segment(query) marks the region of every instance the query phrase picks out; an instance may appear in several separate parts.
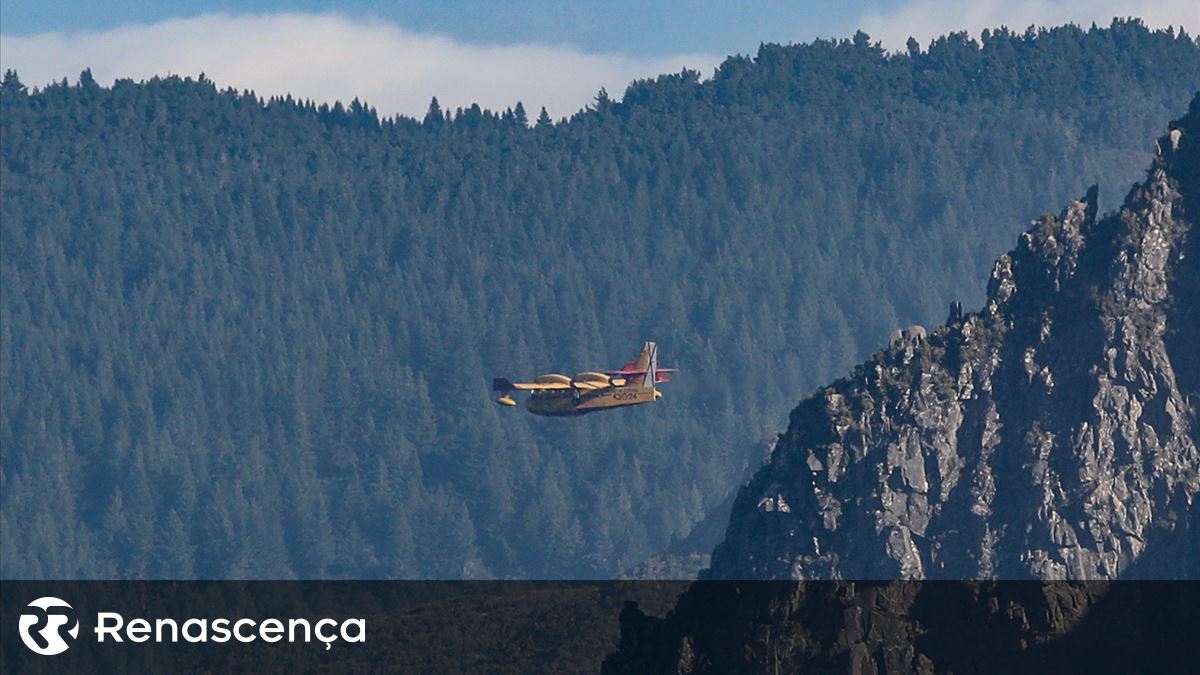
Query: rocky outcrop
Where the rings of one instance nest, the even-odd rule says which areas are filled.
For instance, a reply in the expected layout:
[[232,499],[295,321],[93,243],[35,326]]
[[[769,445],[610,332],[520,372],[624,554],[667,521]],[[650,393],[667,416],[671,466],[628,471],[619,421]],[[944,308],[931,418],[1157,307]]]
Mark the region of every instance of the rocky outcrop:
[[1194,643],[1195,607],[1200,601],[1200,584],[1125,583],[1060,581],[1056,582],[844,582],[817,581],[801,582],[695,582],[666,620],[645,615],[631,601],[621,615],[621,645],[604,663],[603,673],[932,673],[1193,672],[1200,651]]
[[[1056,216],[1043,216],[994,267],[984,309],[954,319],[927,335],[910,327],[846,378],[820,390],[797,407],[769,462],[738,495],[724,542],[717,547],[707,578],[782,579],[1110,579],[1125,576],[1155,537],[1195,540],[1187,519],[1200,485],[1200,452],[1197,447],[1195,365],[1200,337],[1192,304],[1198,264],[1185,195],[1200,139],[1194,110],[1164,137],[1146,181],[1132,190],[1120,212],[1097,221],[1095,188]],[[1200,556],[1181,556],[1155,575],[1200,577]]]
[[[818,391],[796,408],[769,461],[740,492],[711,566],[664,620],[648,617],[632,605],[623,612],[621,648],[605,662],[605,672],[1058,672],[1067,668],[1092,672],[1167,671],[1195,662],[1194,625],[1200,594],[1200,464],[1196,409],[1200,399],[1200,229],[1200,101],[1197,95],[1184,118],[1173,123],[1144,182],[1133,187],[1120,212],[1097,220],[1095,191],[1036,223],[994,267],[984,309],[970,315],[953,306],[947,323],[918,340],[901,334],[846,378]],[[1112,582],[1132,579],[1184,579],[1183,585]]]

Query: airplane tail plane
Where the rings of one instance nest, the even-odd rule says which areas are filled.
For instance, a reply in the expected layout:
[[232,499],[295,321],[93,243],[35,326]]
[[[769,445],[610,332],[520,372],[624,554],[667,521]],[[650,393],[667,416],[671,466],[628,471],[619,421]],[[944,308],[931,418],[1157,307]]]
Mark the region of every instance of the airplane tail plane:
[[645,387],[654,388],[656,384],[664,383],[670,380],[667,374],[676,371],[672,368],[659,368],[658,363],[657,346],[655,342],[648,341],[643,344],[642,349],[636,359],[625,364],[620,370],[607,372],[611,375],[632,376],[641,376],[641,386]]

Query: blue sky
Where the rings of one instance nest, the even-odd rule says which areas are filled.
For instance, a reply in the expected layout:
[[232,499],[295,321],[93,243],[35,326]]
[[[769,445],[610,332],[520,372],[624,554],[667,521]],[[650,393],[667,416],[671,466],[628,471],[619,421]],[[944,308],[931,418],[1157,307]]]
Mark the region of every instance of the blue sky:
[[778,0],[759,2],[684,2],[679,0],[637,1],[628,0],[551,2],[526,0],[437,2],[433,0],[395,2],[292,0],[257,0],[236,3],[225,0],[159,2],[124,0],[102,3],[73,0],[6,0],[0,7],[0,27],[5,35],[27,35],[47,32],[109,29],[129,23],[145,23],[211,13],[241,14],[286,11],[312,13],[337,12],[350,18],[383,18],[415,31],[437,33],[472,43],[546,42],[571,44],[587,52],[619,52],[635,56],[660,56],[681,52],[719,52],[723,54],[753,51],[761,41],[782,42],[853,33],[856,22],[866,11],[891,9],[902,3],[898,0],[869,0],[801,2]]
[[850,37],[859,27],[890,49],[901,50],[910,35],[926,45],[931,38],[956,30],[978,31],[1003,25],[1020,30],[1032,25],[1109,23],[1114,16],[1140,16],[1150,27],[1185,26],[1193,36],[1200,27],[1200,0],[900,0],[709,2],[611,0],[607,2],[535,2],[531,0],[436,2],[432,0],[393,2],[286,0],[156,2],[131,0],[100,3],[77,0],[6,0],[0,3],[0,69],[14,68],[28,86],[40,86],[65,78],[74,81],[86,67],[102,85],[122,76],[139,80],[161,75],[206,76],[220,85],[323,102],[363,100],[385,114],[422,115],[434,95],[448,109],[476,103],[497,111],[521,102],[534,114],[544,105],[556,119],[584,107],[602,86],[618,98],[630,81],[691,67],[707,76],[729,53],[754,53],[761,42],[805,42],[817,37]]

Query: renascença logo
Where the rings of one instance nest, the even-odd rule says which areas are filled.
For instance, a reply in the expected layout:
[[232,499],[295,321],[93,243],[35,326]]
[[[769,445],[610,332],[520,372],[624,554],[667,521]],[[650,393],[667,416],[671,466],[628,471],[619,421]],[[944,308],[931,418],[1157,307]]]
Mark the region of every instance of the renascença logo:
[[78,635],[79,623],[74,609],[69,604],[58,598],[47,596],[32,601],[20,617],[18,626],[21,639],[29,649],[40,655],[56,655],[66,651]]
[[[366,641],[366,620],[362,618],[347,618],[340,620],[327,617],[312,620],[305,618],[267,618],[260,620],[249,618],[190,618],[182,620],[171,618],[135,618],[128,620],[118,612],[101,611],[96,614],[93,631],[97,642],[176,643],[180,640],[191,643],[228,643],[232,641],[244,643],[311,642],[315,639],[329,650],[335,642],[361,643]],[[57,655],[69,649],[79,634],[79,622],[74,609],[67,603],[55,597],[46,596],[31,602],[19,619],[19,631],[23,642],[34,652],[43,655]]]

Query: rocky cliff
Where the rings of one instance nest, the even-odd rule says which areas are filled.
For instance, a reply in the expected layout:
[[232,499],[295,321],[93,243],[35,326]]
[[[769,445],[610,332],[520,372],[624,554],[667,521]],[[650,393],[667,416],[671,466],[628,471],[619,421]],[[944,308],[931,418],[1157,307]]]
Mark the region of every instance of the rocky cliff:
[[[845,379],[819,390],[795,409],[768,462],[738,494],[723,543],[715,549],[711,567],[664,620],[646,616],[631,604],[622,615],[622,647],[606,661],[605,672],[1015,672],[1172,670],[1180,659],[1198,658],[1193,635],[1200,588],[1200,458],[1196,412],[1200,396],[1200,244],[1200,108],[1199,94],[1184,118],[1171,124],[1144,182],[1133,187],[1119,212],[1098,219],[1095,189],[1054,216],[1041,217],[994,266],[984,309],[964,316],[956,307],[937,330],[907,329]],[[1112,584],[1112,579],[1190,579],[1182,584]]]
[[[1195,305],[1200,257],[1191,229],[1197,212],[1198,101],[1188,116],[1173,124],[1144,183],[1134,187],[1119,212],[1097,220],[1095,188],[1056,216],[1042,216],[994,266],[984,309],[964,316],[953,308],[944,327],[908,330],[845,378],[816,392],[796,408],[769,461],[736,498],[724,543],[717,546],[708,578],[779,579],[1107,579],[1124,577],[1153,539],[1164,537],[1199,550],[1188,522],[1200,481],[1195,414],[1200,337]],[[1193,554],[1145,572],[1172,577],[1200,577],[1200,560]]]

